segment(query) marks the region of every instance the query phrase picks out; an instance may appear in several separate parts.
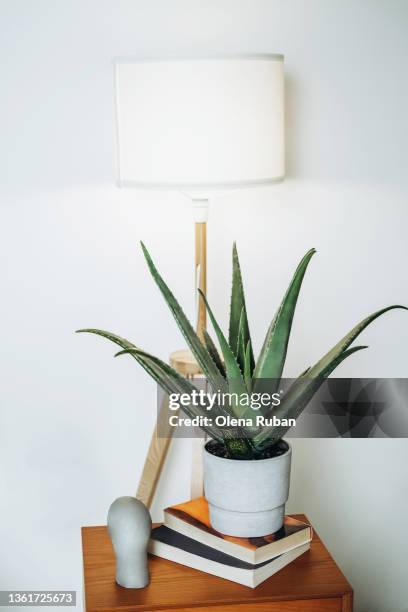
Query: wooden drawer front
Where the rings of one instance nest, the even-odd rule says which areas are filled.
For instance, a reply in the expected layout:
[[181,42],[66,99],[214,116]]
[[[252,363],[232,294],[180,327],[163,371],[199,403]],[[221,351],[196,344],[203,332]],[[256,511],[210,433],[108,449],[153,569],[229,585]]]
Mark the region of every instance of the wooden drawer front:
[[272,602],[228,605],[221,605],[205,607],[181,608],[174,609],[170,612],[344,612],[342,598],[331,598],[329,599],[313,599],[293,601]]

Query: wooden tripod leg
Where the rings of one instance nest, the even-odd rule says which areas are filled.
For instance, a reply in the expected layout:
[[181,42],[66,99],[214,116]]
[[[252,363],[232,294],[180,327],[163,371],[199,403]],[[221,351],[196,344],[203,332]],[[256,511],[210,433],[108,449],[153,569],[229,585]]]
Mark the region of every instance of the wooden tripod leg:
[[[168,396],[164,395],[158,416],[158,420],[153,433],[136,494],[136,498],[143,502],[147,508],[151,507],[160,476],[169,448],[174,430],[168,423]],[[160,437],[157,435],[160,430]]]
[[191,482],[191,499],[204,496],[204,485],[203,462],[203,447],[206,442],[206,439],[196,438],[192,439],[192,459]]
[[[192,441],[192,458],[191,481],[191,485],[190,489],[191,495],[191,499],[204,496],[204,473],[203,458],[204,446],[207,441],[205,434],[203,438],[194,438]],[[204,385],[206,393],[208,390],[208,385],[206,381]]]

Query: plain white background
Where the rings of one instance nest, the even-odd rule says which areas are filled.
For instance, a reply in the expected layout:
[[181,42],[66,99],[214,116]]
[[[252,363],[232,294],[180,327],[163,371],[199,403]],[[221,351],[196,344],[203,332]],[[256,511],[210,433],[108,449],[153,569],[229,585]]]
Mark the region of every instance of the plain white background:
[[[1,558],[0,587],[4,589],[77,589],[80,598],[82,576],[79,526],[104,523],[109,505],[115,497],[135,492],[155,418],[156,388],[128,358],[113,360],[114,347],[98,338],[73,335],[76,328],[93,325],[118,332],[164,358],[184,344],[145,268],[137,241],[143,238],[188,313],[193,314],[192,219],[188,201],[179,195],[119,190],[114,185],[114,131],[112,57],[119,56],[173,55],[213,52],[281,52],[286,57],[288,180],[277,187],[228,194],[211,202],[209,235],[209,298],[223,324],[227,321],[231,244],[237,239],[247,286],[249,312],[257,348],[299,258],[311,245],[318,249],[307,275],[298,307],[286,373],[293,376],[314,361],[358,320],[381,305],[408,302],[407,257],[407,112],[408,3],[404,0],[126,0],[0,0],[1,80],[0,112],[1,252],[1,403],[0,424]],[[408,440],[296,440],[289,511],[306,511],[354,588],[357,612],[396,612],[408,609],[406,570],[408,491]],[[408,315],[396,310],[375,323],[361,338],[371,349],[354,356],[338,370],[338,376],[408,376]],[[187,498],[189,487],[189,442],[173,447],[153,512],[158,518],[163,505]]]

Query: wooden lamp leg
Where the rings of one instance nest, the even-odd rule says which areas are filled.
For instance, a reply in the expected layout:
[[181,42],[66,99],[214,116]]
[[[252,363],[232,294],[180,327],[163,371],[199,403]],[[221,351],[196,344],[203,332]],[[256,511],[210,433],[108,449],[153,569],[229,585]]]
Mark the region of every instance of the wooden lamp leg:
[[200,289],[206,296],[207,286],[206,255],[206,222],[195,222],[195,285],[196,293],[197,315],[196,333],[203,342],[203,331],[206,327],[206,310],[204,302],[200,297],[197,290]]
[[[157,419],[157,423],[153,432],[143,468],[142,474],[140,478],[136,494],[136,498],[144,503],[148,509],[151,507],[159,479],[172,438],[173,430],[168,423],[168,405],[169,401],[167,395],[163,399]],[[163,436],[164,427],[167,435]],[[161,436],[157,435],[159,430],[161,431]]]

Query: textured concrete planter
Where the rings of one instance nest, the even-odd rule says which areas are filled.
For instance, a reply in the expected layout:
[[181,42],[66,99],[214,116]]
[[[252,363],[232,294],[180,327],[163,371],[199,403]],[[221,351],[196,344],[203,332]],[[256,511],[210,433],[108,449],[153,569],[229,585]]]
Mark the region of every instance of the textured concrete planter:
[[286,443],[288,448],[284,454],[273,458],[258,460],[235,460],[218,457],[210,453],[205,446],[204,453],[204,480],[205,496],[209,504],[210,521],[213,528],[223,534],[241,537],[258,537],[273,533],[280,529],[283,523],[285,504],[288,498],[289,490],[291,458],[291,447]]

